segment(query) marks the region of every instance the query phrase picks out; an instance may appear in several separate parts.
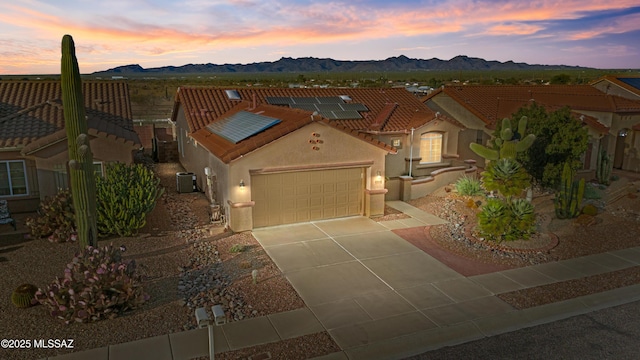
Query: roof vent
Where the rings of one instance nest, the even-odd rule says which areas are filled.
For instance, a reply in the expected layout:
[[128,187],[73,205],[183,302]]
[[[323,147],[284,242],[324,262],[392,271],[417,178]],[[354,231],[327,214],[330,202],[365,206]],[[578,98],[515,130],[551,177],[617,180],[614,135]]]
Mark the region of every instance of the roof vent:
[[339,95],[339,96],[342,100],[346,102],[347,101],[352,101],[351,97],[348,95]]
[[225,92],[229,100],[241,100],[241,97],[237,90],[236,90],[228,89],[230,90],[225,90]]

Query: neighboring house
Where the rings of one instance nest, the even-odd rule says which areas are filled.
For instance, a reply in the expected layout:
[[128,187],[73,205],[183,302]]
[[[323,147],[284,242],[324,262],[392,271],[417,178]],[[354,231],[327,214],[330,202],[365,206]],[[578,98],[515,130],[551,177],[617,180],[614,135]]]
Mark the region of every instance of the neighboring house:
[[[425,171],[450,166],[451,158],[456,159],[457,135],[461,125],[440,119],[415,97],[404,89],[300,88],[243,88],[237,89],[181,87],[177,93],[172,119],[176,125],[180,161],[187,171],[195,173],[199,187],[207,189],[206,167],[216,176],[212,193],[216,202],[224,206],[231,228],[236,231],[256,227],[360,214],[370,216],[383,214],[385,193],[387,198],[389,179],[409,173],[409,154],[414,153],[414,170]],[[242,134],[241,138],[232,138],[237,129]],[[398,198],[396,183],[392,196]],[[246,130],[255,123],[264,125]],[[409,140],[413,129],[414,141]]]
[[591,85],[605,93],[610,95],[614,95],[633,100],[640,100],[640,77],[618,76],[607,75],[591,83]]
[[[0,85],[0,198],[7,199],[13,212],[35,211],[42,198],[56,194],[59,188],[68,188],[67,166],[68,158],[66,131],[64,127],[64,120],[60,82],[48,81],[2,81]],[[90,143],[96,171],[102,172],[104,162],[116,162],[131,163],[133,159],[133,152],[140,148],[140,140],[133,128],[128,88],[125,82],[83,82],[83,92],[90,137]]]
[[435,111],[439,111],[461,122],[468,129],[460,135],[458,154],[463,157],[476,159],[479,165],[483,166],[484,161],[468,149],[468,143],[473,140],[484,144],[490,137],[497,121],[508,118],[520,108],[535,102],[551,111],[568,106],[576,118],[583,122],[590,134],[589,147],[583,158],[584,169],[595,170],[598,150],[603,149],[614,156],[614,167],[634,171],[640,171],[640,158],[637,153],[640,148],[640,102],[618,96],[605,94],[593,86],[583,85],[509,86],[504,85],[492,86],[459,86],[443,87],[424,99],[425,104]]

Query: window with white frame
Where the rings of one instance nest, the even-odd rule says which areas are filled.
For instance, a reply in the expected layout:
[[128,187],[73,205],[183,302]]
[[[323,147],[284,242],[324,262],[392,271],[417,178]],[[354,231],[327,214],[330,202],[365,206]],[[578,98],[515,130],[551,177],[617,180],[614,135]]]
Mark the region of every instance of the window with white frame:
[[429,132],[421,134],[420,143],[420,155],[421,159],[420,163],[436,163],[441,162],[442,156],[442,144],[443,134],[439,132]]
[[9,161],[0,161],[0,196],[11,196],[28,195],[28,188],[25,162],[22,160],[11,160]]

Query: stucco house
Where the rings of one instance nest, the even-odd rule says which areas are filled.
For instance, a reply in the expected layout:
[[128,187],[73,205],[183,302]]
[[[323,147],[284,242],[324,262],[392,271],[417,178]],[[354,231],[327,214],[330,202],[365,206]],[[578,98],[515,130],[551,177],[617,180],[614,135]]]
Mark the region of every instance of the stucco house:
[[[428,172],[451,166],[451,160],[457,160],[457,136],[461,126],[458,122],[436,114],[405,89],[305,88],[226,88],[181,87],[177,93],[172,119],[176,125],[180,161],[187,171],[195,173],[198,186],[215,195],[215,201],[224,206],[230,227],[235,231],[257,227],[352,215],[373,216],[383,214],[385,198],[399,198],[398,178],[409,173],[411,163],[415,172]],[[228,133],[255,123],[265,123],[235,139]],[[215,176],[215,183],[209,191],[210,179]],[[348,200],[349,204],[339,205],[339,201]],[[347,191],[340,194],[333,191]]]
[[584,170],[594,170],[597,162],[597,154],[602,148],[614,156],[614,167],[634,171],[640,171],[640,157],[637,153],[640,149],[640,101],[632,100],[619,96],[607,94],[590,85],[509,86],[502,85],[487,86],[461,85],[457,86],[446,86],[423,98],[424,103],[433,110],[446,114],[462,123],[467,129],[460,136],[459,143],[463,145],[457,150],[461,157],[476,159],[481,167],[484,161],[469,150],[467,144],[471,141],[486,143],[495,128],[496,122],[509,117],[520,108],[535,102],[552,111],[568,106],[576,118],[580,120],[587,127],[590,137],[588,149],[583,158]]
[[634,100],[640,100],[640,77],[607,75],[591,83],[591,85],[607,94],[614,95]]
[[[0,86],[0,198],[8,200],[12,212],[26,212],[36,210],[41,199],[47,196],[55,195],[59,189],[68,187],[67,163],[68,159],[66,129],[65,131],[60,81],[1,81]],[[82,84],[90,137],[90,144],[93,154],[96,171],[102,172],[104,162],[116,162],[129,163],[133,162],[133,152],[140,148],[140,140],[133,128],[128,88],[125,82],[93,82],[87,81]]]

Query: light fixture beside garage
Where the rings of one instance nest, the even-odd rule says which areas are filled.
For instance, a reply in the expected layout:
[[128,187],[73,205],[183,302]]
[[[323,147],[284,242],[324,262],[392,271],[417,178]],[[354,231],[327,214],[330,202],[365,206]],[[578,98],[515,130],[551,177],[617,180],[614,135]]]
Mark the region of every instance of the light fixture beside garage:
[[376,174],[375,183],[382,183],[382,180],[381,171],[378,170]]
[[242,180],[241,178],[239,185],[240,189],[244,189],[245,185],[243,178]]

